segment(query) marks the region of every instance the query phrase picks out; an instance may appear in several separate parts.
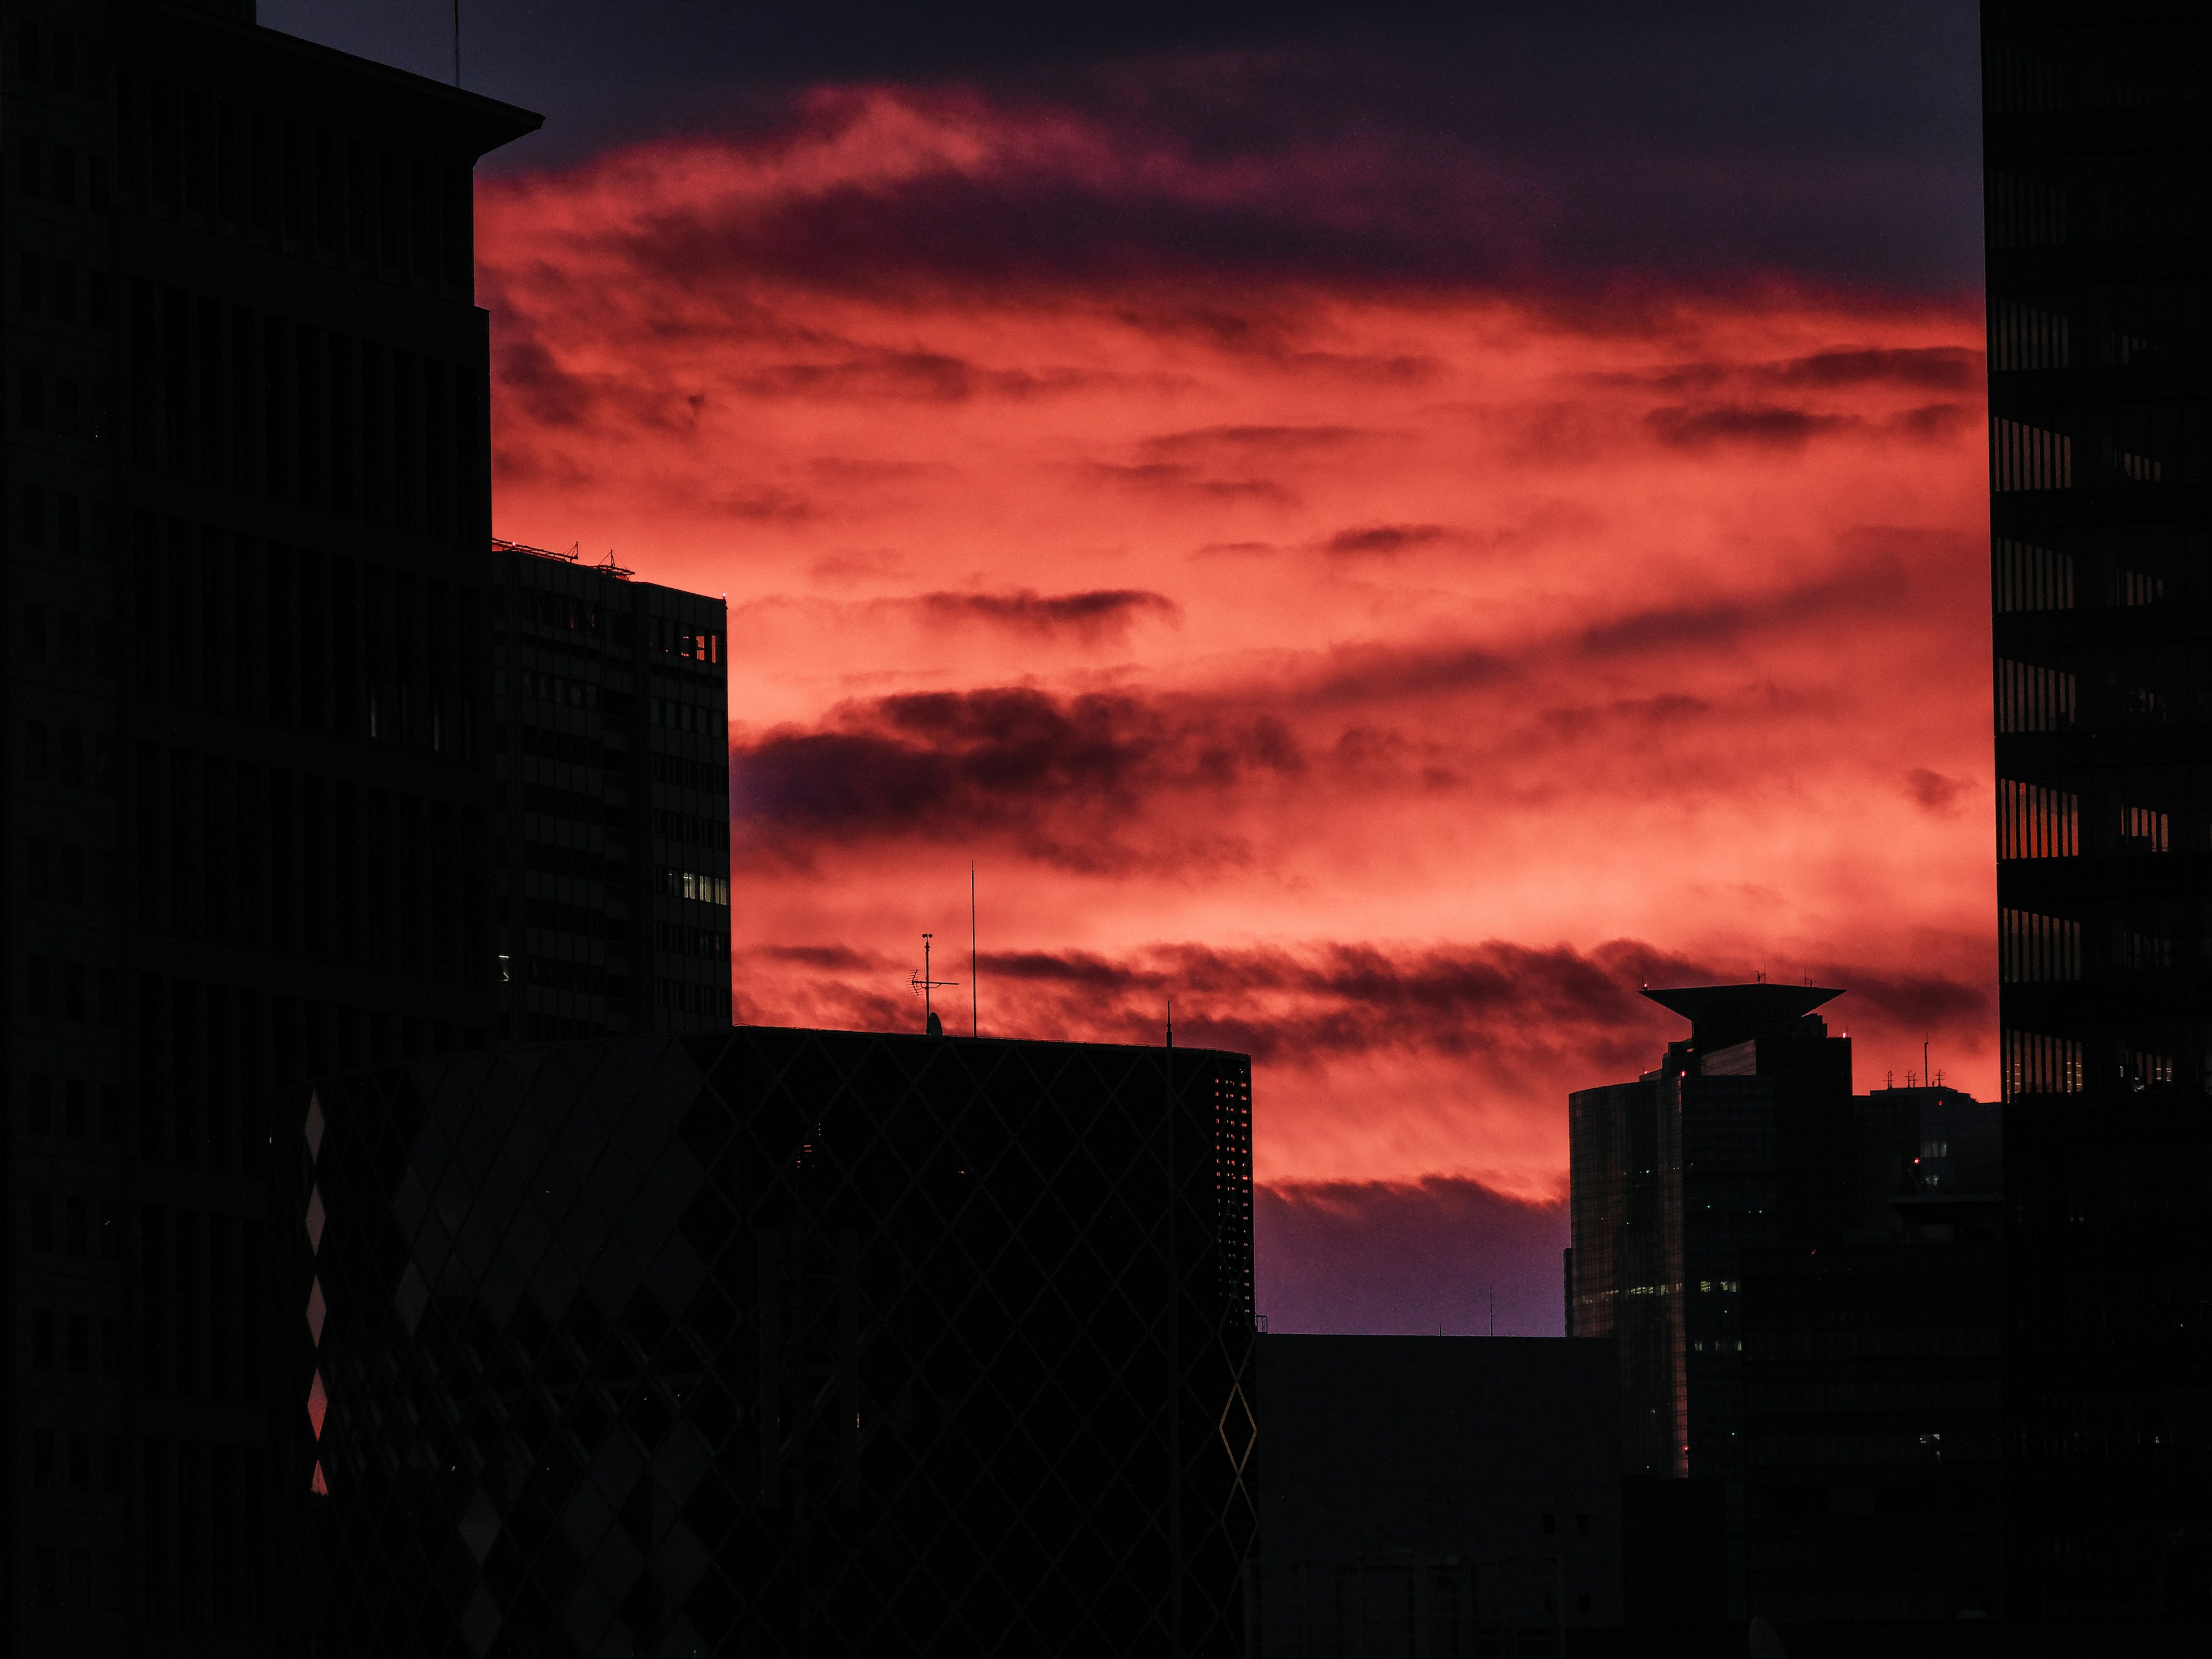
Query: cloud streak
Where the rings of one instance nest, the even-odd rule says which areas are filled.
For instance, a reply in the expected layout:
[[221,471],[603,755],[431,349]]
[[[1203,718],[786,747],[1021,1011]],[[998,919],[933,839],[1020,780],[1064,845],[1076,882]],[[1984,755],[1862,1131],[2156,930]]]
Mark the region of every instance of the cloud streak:
[[[909,944],[957,933],[977,868],[986,1030],[1155,1042],[1171,995],[1179,1036],[1254,1054],[1261,1170],[1279,1188],[1411,1193],[1455,1182],[1540,1208],[1559,1190],[1566,1091],[1645,1070],[1674,1029],[1637,985],[1809,971],[1840,985],[1863,1081],[1912,1065],[1930,1035],[1952,1079],[1992,1091],[1985,505],[1977,310],[1970,304],[1788,276],[1553,282],[1553,208],[1522,222],[1538,243],[1461,257],[1522,199],[1461,170],[1423,208],[1376,197],[1389,157],[1212,147],[1129,111],[978,88],[847,88],[810,97],[751,134],[645,144],[491,189],[481,238],[501,380],[494,428],[502,533],[538,544],[617,544],[642,574],[731,597],[734,945],[748,1018],[871,1027],[911,1024]],[[1415,210],[1449,222],[1443,251],[1389,270],[1340,254],[1363,234],[1387,252]],[[1456,1197],[1404,1215],[1474,1215]]]

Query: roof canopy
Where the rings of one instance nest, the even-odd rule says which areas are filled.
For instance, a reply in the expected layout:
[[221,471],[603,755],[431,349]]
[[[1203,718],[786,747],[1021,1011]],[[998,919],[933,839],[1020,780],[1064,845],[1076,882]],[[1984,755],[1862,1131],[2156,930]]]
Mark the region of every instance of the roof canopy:
[[1788,1026],[1840,994],[1841,988],[1762,983],[1644,989],[1642,994],[1692,1021],[1693,1042],[1703,1050],[1724,1046]]

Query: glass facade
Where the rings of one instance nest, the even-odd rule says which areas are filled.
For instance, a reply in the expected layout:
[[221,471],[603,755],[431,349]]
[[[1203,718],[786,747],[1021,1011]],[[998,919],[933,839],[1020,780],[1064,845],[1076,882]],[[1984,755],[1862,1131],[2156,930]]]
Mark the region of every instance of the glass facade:
[[1633,1476],[1711,1482],[1724,1525],[1701,1566],[1715,1574],[1718,1601],[1732,1618],[1745,1601],[1742,1269],[1748,1252],[1785,1243],[1839,1241],[1851,1209],[1850,1040],[1833,1036],[1813,1010],[1839,994],[1832,989],[1763,984],[1645,992],[1693,1021],[1691,1038],[1670,1045],[1659,1067],[1636,1082],[1580,1091],[1570,1096],[1569,1335],[1615,1337],[1621,1370],[1626,1467]]
[[2204,381],[2212,345],[2212,39],[2200,6],[2177,0],[1985,0],[1982,5],[2002,1033],[2004,1112],[2008,1597],[2014,1616],[2203,1616],[2212,1602],[2212,1459],[2197,1425],[2212,1413],[2205,1168],[2212,1052],[2212,423]]
[[559,1654],[997,1652],[1233,1653],[1243,1641],[1240,1576],[1254,1527],[1249,1064],[1211,1052],[742,1028],[722,1035],[635,1037],[422,1063],[325,1082],[305,1104],[296,1137],[298,1348],[291,1467],[325,1651]]
[[2004,1096],[2212,1084],[2212,768],[2203,736],[2212,726],[2212,508],[2205,368],[2211,354],[2212,219],[2206,209],[2212,67],[2201,8],[2184,3],[2050,3],[2045,0],[1985,0],[1983,9],[1991,513]]

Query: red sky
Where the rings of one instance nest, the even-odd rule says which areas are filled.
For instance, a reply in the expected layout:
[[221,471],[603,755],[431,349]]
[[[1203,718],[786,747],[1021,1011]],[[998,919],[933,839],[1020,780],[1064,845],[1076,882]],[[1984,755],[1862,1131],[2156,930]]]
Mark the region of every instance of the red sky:
[[[1951,1083],[1995,1091],[1985,508],[1978,297],[1778,275],[1544,286],[1250,260],[1234,270],[1112,252],[1110,214],[1085,260],[1020,258],[1020,204],[1146,204],[1192,222],[1272,202],[1356,241],[1370,219],[1407,234],[1388,160],[1342,145],[1252,156],[1140,138],[1069,109],[962,89],[821,88],[757,134],[644,141],[483,184],[479,298],[494,313],[496,533],[620,558],[643,577],[727,594],[730,608],[735,963],[740,1019],[881,1027],[920,1024],[905,983],[932,929],[964,982],[968,866],[979,867],[985,1032],[1156,1042],[1171,995],[1178,1040],[1253,1054],[1258,1164],[1279,1228],[1358,1206],[1492,1218],[1517,1328],[1554,1329],[1566,1091],[1644,1069],[1680,1024],[1634,995],[1638,984],[1807,975],[1850,991],[1830,1012],[1854,1039],[1860,1088],[1918,1067],[1923,1037]],[[1545,218],[1544,200],[1470,176],[1452,187],[1456,213],[1512,229]],[[984,191],[1017,207],[978,247],[958,207]]]

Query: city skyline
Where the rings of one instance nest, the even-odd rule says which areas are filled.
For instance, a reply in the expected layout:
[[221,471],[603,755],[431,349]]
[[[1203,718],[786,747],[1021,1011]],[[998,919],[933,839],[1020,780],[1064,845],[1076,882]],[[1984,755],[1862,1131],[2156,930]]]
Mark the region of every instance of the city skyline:
[[[1316,25],[1012,40],[995,56],[951,27],[936,56],[811,46],[673,70],[688,12],[625,32],[622,72],[593,86],[561,48],[520,44],[489,7],[465,17],[463,82],[550,111],[549,126],[480,180],[479,295],[492,312],[497,533],[631,563],[642,577],[728,596],[732,618],[733,975],[740,1018],[896,1030],[921,932],[958,933],[968,864],[980,866],[983,1030],[1026,1036],[1146,1040],[1175,997],[1179,1036],[1251,1052],[1261,1071],[1261,1216],[1381,1236],[1480,1210],[1502,1242],[1563,1229],[1564,1097],[1663,1042],[1637,984],[1804,975],[1841,986],[1864,1087],[1932,1062],[1977,1095],[1996,1093],[1972,28],[1889,18],[1852,47],[1787,69],[1810,112],[1742,95],[1731,115],[1688,118],[1656,66],[1717,37],[1709,18],[1668,47],[1604,7],[1584,10],[1583,51],[1541,70],[1551,111],[1462,116],[1411,63],[1422,30],[1502,108],[1498,61],[1559,44],[1530,24],[1504,43],[1395,14],[1351,45],[1340,77]],[[1698,74],[1737,94],[1832,27],[1815,21],[1711,51]],[[1629,192],[1597,161],[1640,116],[1655,147]],[[1515,1287],[1511,1328],[1557,1329],[1547,1273]],[[1844,184],[1911,147],[1920,157],[1890,203]],[[264,22],[311,33],[312,11],[269,7]],[[414,68],[444,75],[434,16]],[[1794,167],[1747,157],[1754,128]],[[572,54],[604,23],[579,12]]]

